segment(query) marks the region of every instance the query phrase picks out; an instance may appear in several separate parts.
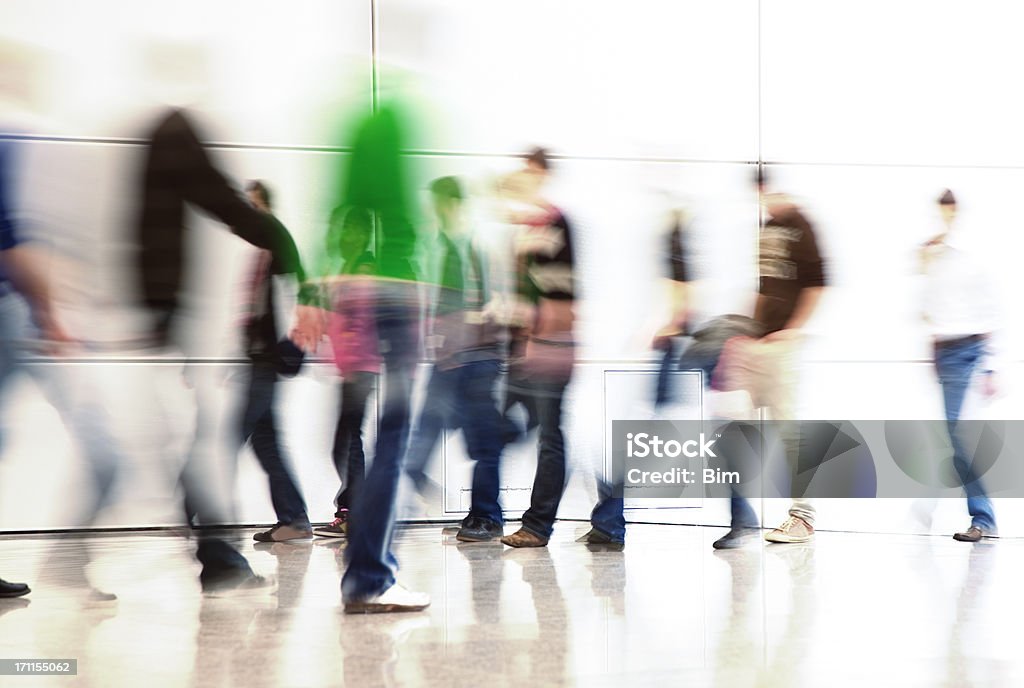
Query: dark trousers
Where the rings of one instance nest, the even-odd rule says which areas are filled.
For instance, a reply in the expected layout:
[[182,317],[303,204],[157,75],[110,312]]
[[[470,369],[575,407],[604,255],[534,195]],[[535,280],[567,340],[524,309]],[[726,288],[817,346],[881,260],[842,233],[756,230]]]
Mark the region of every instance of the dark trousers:
[[368,400],[375,387],[378,377],[375,373],[365,372],[354,372],[346,375],[341,385],[341,395],[338,419],[336,427],[332,453],[335,468],[342,484],[335,498],[335,516],[340,517],[344,511],[351,510],[365,477],[365,457],[362,432]]
[[424,407],[411,440],[407,461],[407,472],[418,487],[426,483],[425,467],[445,428],[462,428],[469,456],[474,462],[470,516],[482,518],[498,523],[504,523],[499,498],[500,484],[499,469],[500,459],[504,444],[502,433],[503,417],[499,414],[494,389],[501,370],[500,360],[495,359],[469,362],[448,370],[434,368],[428,383]]
[[[506,444],[518,441],[525,437],[530,432],[538,427],[537,411],[533,396],[526,390],[514,384],[510,383],[506,388],[503,412],[503,436]],[[521,407],[526,415],[525,426],[521,427],[511,416],[512,409]]]
[[412,385],[419,351],[418,321],[419,303],[415,285],[381,285],[376,308],[376,324],[384,366],[381,412],[374,460],[356,499],[352,512],[346,554],[347,568],[340,585],[344,601],[372,598],[383,593],[394,584],[398,563],[392,552],[392,543],[398,486],[409,433]]
[[523,529],[545,538],[550,537],[565,487],[567,473],[564,434],[562,430],[563,402],[568,380],[520,380],[513,383],[513,388],[528,395],[535,411],[539,429],[538,463],[531,496],[531,505],[523,517]]
[[279,523],[304,528],[309,528],[309,521],[304,500],[286,463],[279,444],[274,409],[276,384],[278,376],[276,367],[272,362],[253,361],[250,370],[251,374],[246,407],[243,415],[242,428],[242,441],[249,441],[256,456],[268,479],[272,502]]

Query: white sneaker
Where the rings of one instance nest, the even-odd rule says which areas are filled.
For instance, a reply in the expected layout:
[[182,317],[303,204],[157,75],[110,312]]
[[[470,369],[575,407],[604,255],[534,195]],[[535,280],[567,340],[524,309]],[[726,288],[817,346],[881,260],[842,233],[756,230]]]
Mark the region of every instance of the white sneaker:
[[808,522],[801,518],[796,516],[790,516],[782,524],[765,535],[765,541],[776,543],[801,543],[811,541],[814,535],[814,528]]
[[429,606],[430,602],[429,594],[410,591],[396,583],[380,595],[363,600],[355,601],[349,601],[345,603],[345,613],[387,613],[420,611]]

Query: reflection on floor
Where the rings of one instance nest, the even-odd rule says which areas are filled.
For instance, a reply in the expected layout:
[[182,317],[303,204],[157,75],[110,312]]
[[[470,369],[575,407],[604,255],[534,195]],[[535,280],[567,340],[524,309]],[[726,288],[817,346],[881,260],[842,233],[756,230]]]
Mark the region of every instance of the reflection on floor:
[[426,613],[346,617],[339,608],[339,581],[345,543],[338,541],[253,546],[249,530],[237,534],[255,570],[279,577],[277,593],[241,601],[201,597],[187,540],[167,534],[96,535],[86,539],[94,562],[87,568],[94,585],[119,595],[117,604],[90,601],[83,592],[81,538],[7,537],[0,548],[0,576],[33,584],[29,598],[0,601],[0,658],[78,658],[78,677],[0,677],[0,685],[201,686],[581,686],[1024,686],[1024,653],[1019,648],[1020,573],[1024,568],[1024,541],[1007,540],[968,545],[937,537],[819,533],[813,545],[750,545],[748,549],[714,553],[709,544],[723,532],[719,528],[631,525],[625,552],[591,551],[574,541],[583,524],[561,523],[548,549],[510,550],[497,543],[463,544],[437,526],[402,528],[396,539],[404,584],[431,593],[434,603]]

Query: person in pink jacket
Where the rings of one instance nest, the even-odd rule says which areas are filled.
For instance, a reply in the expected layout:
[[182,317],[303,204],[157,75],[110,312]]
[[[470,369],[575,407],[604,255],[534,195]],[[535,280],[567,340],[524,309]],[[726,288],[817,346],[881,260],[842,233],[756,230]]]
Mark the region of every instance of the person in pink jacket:
[[329,524],[314,530],[315,536],[346,538],[349,511],[365,474],[365,461],[362,432],[368,398],[375,388],[381,365],[375,322],[374,280],[375,260],[369,251],[372,235],[372,218],[365,209],[339,207],[332,212],[328,240],[332,245],[328,251],[340,257],[333,276],[327,281],[326,299],[330,312],[327,333],[332,346],[334,361],[343,378],[339,412],[332,453],[335,466],[342,483],[335,497],[335,519]]

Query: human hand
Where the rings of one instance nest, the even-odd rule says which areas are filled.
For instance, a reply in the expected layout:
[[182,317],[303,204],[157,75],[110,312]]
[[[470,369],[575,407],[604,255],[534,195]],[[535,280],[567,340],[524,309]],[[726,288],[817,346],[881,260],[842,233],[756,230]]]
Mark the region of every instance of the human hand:
[[326,329],[327,312],[319,307],[299,305],[296,309],[296,323],[288,337],[300,348],[309,354],[316,351]]
[[659,351],[664,351],[668,349],[671,344],[671,338],[682,335],[682,328],[670,323],[664,326],[657,331],[654,336],[651,343],[652,349]]
[[990,371],[983,375],[982,386],[982,393],[986,398],[990,399],[999,395],[1000,391],[1000,386],[998,376],[993,372]]
[[40,334],[40,338],[44,341],[44,353],[51,355],[57,355],[66,349],[68,345],[76,342],[66,331],[54,315],[49,311],[36,310],[32,316]]
[[800,328],[786,328],[769,334],[764,337],[762,341],[767,342],[781,342],[794,341],[798,339],[802,336]]

